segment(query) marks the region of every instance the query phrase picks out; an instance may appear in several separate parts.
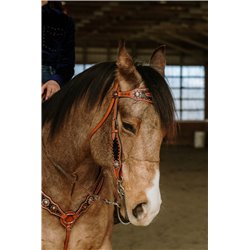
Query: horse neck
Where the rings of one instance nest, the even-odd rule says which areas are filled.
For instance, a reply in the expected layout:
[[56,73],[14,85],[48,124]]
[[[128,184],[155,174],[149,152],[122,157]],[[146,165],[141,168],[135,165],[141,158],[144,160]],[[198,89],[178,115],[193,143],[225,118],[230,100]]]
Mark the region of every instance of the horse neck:
[[[51,140],[49,136],[50,130],[50,123],[46,123],[43,127],[42,135],[44,148],[46,148],[46,151],[52,156],[54,160],[64,167],[68,172],[73,173],[78,166],[78,164],[86,159],[90,154],[89,140],[87,138],[95,124],[101,118],[105,108],[98,109],[94,107],[91,111],[87,111],[85,103],[80,104],[75,106],[70,112],[64,123],[56,133],[54,137]],[[45,153],[45,150],[42,151]]]
[[58,132],[52,140],[48,139],[50,124],[45,124],[43,128],[43,171],[42,175],[43,179],[43,190],[52,196],[61,197],[63,204],[71,204],[73,199],[77,204],[80,196],[81,198],[85,192],[85,194],[90,192],[100,168],[92,159],[89,146],[89,142],[87,138],[89,134],[102,117],[105,112],[105,104],[100,110],[94,109],[90,112],[85,112],[85,105],[78,105],[70,115],[62,128]]

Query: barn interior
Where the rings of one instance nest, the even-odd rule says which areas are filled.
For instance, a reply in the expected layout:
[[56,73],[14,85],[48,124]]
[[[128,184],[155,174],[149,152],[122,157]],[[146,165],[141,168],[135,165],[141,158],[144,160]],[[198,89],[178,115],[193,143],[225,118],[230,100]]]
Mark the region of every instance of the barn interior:
[[164,140],[161,151],[161,177],[160,186],[163,203],[159,214],[152,224],[144,228],[119,225],[115,226],[112,240],[114,249],[134,250],[145,249],[171,250],[175,249],[182,250],[186,249],[199,250],[207,249],[207,173],[208,167],[207,162],[208,144],[208,1],[66,1],[64,5],[65,11],[75,20],[75,40],[76,60],[75,75],[91,65],[99,62],[116,60],[117,47],[120,39],[125,39],[127,49],[136,61],[145,63],[149,61],[152,51],[160,45],[167,44],[167,54],[166,77],[174,95],[177,112],[178,134],[174,140]]

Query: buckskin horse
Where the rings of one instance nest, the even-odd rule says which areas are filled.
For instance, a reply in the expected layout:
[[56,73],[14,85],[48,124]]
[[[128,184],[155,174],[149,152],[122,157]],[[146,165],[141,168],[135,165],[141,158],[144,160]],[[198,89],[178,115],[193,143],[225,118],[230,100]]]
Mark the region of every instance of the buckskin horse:
[[64,88],[43,104],[42,111],[42,249],[50,250],[103,249],[112,249],[111,242],[112,229],[116,216],[122,224],[130,223],[139,226],[145,226],[151,223],[160,210],[161,198],[159,187],[159,154],[162,141],[164,137],[173,135],[175,128],[174,116],[175,112],[174,103],[170,90],[164,78],[164,69],[166,64],[165,51],[165,46],[161,46],[153,52],[148,66],[134,64],[132,59],[125,47],[124,42],[120,42],[116,62],[104,62],[95,65],[73,78]]

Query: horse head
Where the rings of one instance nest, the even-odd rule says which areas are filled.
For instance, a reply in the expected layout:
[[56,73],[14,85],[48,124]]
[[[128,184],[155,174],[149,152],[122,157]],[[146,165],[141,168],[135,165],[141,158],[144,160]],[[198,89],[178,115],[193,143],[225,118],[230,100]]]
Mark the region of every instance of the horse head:
[[[136,66],[126,49],[123,42],[119,47],[114,84],[117,83],[117,89],[110,89],[109,94],[114,103],[109,106],[106,116],[108,116],[112,109],[115,115],[111,116],[102,124],[96,135],[91,134],[90,143],[91,152],[94,159],[99,165],[108,166],[113,173],[114,163],[120,164],[119,173],[114,178],[114,185],[119,194],[122,192],[120,214],[134,225],[147,226],[159,212],[162,201],[159,186],[160,175],[159,166],[160,159],[159,157],[161,144],[168,128],[172,127],[174,109],[172,97],[166,84],[164,78],[164,70],[166,62],[165,55],[165,46],[160,47],[154,51],[150,60],[150,66]],[[115,91],[119,98],[115,99],[114,96]],[[111,123],[115,123],[113,130],[111,128]],[[113,145],[113,156],[111,149]]]

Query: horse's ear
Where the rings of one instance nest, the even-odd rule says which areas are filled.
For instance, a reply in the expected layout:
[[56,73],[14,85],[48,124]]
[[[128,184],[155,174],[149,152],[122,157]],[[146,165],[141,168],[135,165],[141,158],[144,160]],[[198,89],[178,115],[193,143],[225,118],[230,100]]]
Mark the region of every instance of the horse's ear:
[[116,77],[119,83],[121,91],[125,91],[130,90],[135,88],[139,86],[139,84],[141,81],[141,77],[137,70],[136,69],[135,65],[134,65],[132,57],[130,56],[125,47],[125,43],[124,41],[120,41],[119,46],[117,59],[116,63],[117,67],[117,75]]
[[156,70],[164,77],[164,73],[166,62],[166,45],[163,45],[154,50],[154,51],[151,57],[150,62],[150,66],[154,68]]

